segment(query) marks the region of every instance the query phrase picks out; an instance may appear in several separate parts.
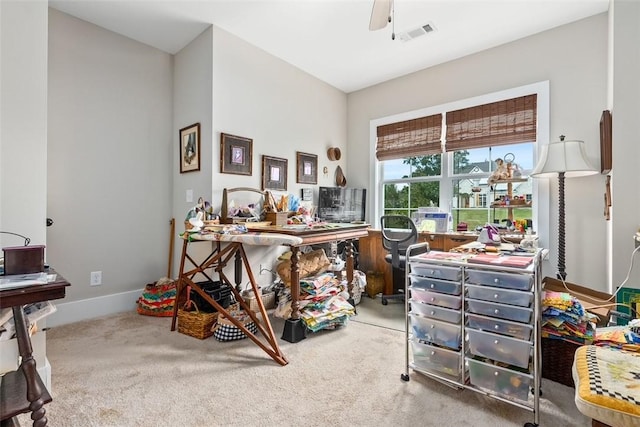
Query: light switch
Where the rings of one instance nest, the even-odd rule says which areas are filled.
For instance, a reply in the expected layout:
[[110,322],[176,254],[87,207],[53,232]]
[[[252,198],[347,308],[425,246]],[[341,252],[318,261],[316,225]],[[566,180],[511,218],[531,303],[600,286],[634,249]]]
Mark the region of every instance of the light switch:
[[186,192],[186,202],[190,203],[193,202],[193,190],[191,189],[187,189]]

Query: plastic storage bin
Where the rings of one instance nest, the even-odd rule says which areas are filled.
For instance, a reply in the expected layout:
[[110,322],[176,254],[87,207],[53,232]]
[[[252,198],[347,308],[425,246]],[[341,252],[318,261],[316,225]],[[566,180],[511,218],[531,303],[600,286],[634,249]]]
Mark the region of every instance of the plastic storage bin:
[[503,273],[499,272],[467,269],[468,276],[467,283],[491,286],[502,288],[522,290],[527,291],[531,291],[533,283],[533,276],[529,274],[525,274]]
[[473,329],[466,329],[469,339],[469,343],[468,347],[470,352],[475,355],[489,358],[493,360],[502,362],[524,368],[528,368],[532,345],[530,342]]
[[460,309],[462,304],[462,296],[456,296],[423,290],[416,288],[410,288],[411,298],[413,300],[421,302],[440,306],[453,309]]
[[532,335],[533,327],[528,324],[518,323],[505,320],[482,316],[469,313],[467,315],[468,323],[468,327],[509,336],[519,339],[529,341]]
[[423,370],[434,371],[445,374],[450,378],[456,381],[460,381],[460,353],[454,351],[413,341],[411,343],[413,362],[415,368]]
[[411,308],[411,312],[423,316],[433,318],[447,322],[454,323],[460,323],[461,317],[462,315],[460,310],[455,310],[437,306],[413,301],[412,299]]
[[424,277],[411,274],[410,276],[410,280],[412,288],[417,288],[425,290],[432,290],[438,292],[454,295],[461,295],[461,285],[460,281],[456,282]]
[[469,284],[465,286],[469,298],[494,302],[525,307],[529,307],[533,300],[533,293],[485,286]]
[[471,384],[490,392],[493,392],[503,397],[511,399],[518,399],[525,402],[528,400],[531,384],[533,379],[532,375],[514,371],[479,361],[467,358],[466,363],[468,364]]
[[429,264],[429,265],[412,264],[411,269],[411,273],[417,275],[432,278],[455,281],[460,281],[462,276],[462,272],[460,268],[443,266]]
[[470,299],[468,299],[467,302],[469,312],[519,322],[529,322],[532,316],[533,310],[529,308],[521,307],[490,302]]
[[460,349],[461,345],[461,326],[459,325],[439,321],[434,319],[421,317],[414,314],[410,314],[411,326],[415,338],[433,344],[444,346],[453,349]]

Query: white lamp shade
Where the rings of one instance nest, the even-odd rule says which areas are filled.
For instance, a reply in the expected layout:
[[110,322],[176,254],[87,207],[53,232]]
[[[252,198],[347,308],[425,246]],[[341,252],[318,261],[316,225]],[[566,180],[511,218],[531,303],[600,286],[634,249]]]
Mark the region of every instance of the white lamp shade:
[[531,176],[538,177],[555,177],[559,172],[564,172],[566,177],[578,177],[596,174],[597,170],[589,163],[586,157],[583,141],[574,140],[570,141],[561,141],[550,143],[542,147],[542,151],[541,158],[531,174]]

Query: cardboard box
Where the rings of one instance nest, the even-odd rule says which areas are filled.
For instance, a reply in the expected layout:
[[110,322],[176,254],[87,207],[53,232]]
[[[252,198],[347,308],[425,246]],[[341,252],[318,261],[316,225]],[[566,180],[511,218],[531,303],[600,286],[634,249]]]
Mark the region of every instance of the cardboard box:
[[561,280],[549,277],[544,277],[542,285],[544,290],[569,293],[578,300],[587,311],[597,315],[600,319],[596,326],[601,327],[607,326],[611,309],[614,309],[613,304],[609,307],[598,307],[605,305],[615,303],[615,299],[612,299],[612,295],[607,293],[598,291],[565,281],[566,289]]

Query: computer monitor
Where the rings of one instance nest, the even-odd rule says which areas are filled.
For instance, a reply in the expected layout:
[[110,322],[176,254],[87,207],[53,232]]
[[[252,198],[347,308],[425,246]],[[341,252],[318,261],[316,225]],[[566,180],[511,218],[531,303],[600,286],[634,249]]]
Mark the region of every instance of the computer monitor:
[[347,223],[365,220],[366,194],[366,189],[335,187],[319,187],[319,197],[317,215],[320,219],[328,222],[341,223]]

